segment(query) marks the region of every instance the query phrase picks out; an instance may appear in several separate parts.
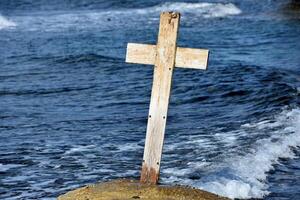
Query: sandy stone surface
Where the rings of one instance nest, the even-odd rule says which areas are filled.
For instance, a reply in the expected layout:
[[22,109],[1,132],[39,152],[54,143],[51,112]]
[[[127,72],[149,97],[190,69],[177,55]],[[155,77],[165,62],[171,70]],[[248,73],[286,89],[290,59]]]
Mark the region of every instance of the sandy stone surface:
[[128,180],[117,180],[112,182],[100,183],[83,187],[67,193],[58,197],[58,200],[131,200],[135,199],[148,200],[228,200],[227,198],[221,197],[211,193],[189,187],[181,186],[161,186],[145,185],[141,185],[138,181]]

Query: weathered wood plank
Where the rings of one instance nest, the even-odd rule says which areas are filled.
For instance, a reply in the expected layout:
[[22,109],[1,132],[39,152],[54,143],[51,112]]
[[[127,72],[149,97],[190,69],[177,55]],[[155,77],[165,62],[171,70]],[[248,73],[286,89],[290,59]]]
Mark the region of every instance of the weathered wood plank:
[[[203,70],[207,69],[209,51],[204,49],[185,48],[177,47],[176,52],[175,67],[190,68],[199,69],[203,69]],[[126,62],[130,63],[145,64],[154,65],[155,61],[156,53],[156,45],[143,44],[133,43],[128,43],[127,48]]]
[[146,137],[145,146],[141,176],[141,183],[147,183],[156,184],[158,180],[159,176],[160,163],[161,159],[167,116],[173,69],[175,64],[176,48],[176,42],[180,16],[179,13],[175,13],[163,12],[160,17],[160,23],[158,39],[156,52],[154,73],[150,105]]
[[156,54],[156,45],[152,45],[133,43],[128,43],[127,46],[126,62],[130,63],[145,64],[154,65]]
[[188,68],[201,69],[206,70],[207,68],[209,51],[204,49],[200,49],[186,48],[177,47],[176,59],[175,66],[177,67]]

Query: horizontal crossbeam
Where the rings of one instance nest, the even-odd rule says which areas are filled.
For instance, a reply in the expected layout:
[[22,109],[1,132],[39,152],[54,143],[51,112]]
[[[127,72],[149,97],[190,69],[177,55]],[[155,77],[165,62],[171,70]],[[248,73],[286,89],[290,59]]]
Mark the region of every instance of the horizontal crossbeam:
[[[186,48],[177,47],[176,50],[175,67],[188,68],[201,69],[206,70],[208,61],[209,50],[202,49]],[[133,43],[128,43],[127,48],[126,62],[132,63],[153,65],[155,64],[156,52],[156,45],[143,44]]]

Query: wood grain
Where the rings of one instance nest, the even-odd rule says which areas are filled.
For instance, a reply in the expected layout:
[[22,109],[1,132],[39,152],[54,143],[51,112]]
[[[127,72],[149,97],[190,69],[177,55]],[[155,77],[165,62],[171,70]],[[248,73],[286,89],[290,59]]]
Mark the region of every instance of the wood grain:
[[167,116],[171,85],[173,70],[175,64],[176,46],[177,35],[179,23],[180,15],[179,13],[162,12],[160,18],[160,23],[158,39],[156,51],[154,73],[151,97],[148,121],[145,145],[141,178],[141,182],[144,183],[156,184],[158,180],[159,176],[160,163],[161,159]]
[[206,70],[207,68],[209,51],[204,49],[200,49],[186,48],[177,47],[176,60],[175,65],[176,67],[189,68]]
[[[206,70],[207,68],[209,51],[204,49],[187,48],[177,47],[176,51],[175,66],[175,67],[188,68],[199,69]],[[130,63],[143,64],[154,65],[156,56],[156,45],[143,44],[133,43],[128,43],[127,48],[126,62]]]
[[133,43],[128,43],[127,46],[126,62],[128,63],[145,64],[154,65],[156,54],[156,45],[152,45]]

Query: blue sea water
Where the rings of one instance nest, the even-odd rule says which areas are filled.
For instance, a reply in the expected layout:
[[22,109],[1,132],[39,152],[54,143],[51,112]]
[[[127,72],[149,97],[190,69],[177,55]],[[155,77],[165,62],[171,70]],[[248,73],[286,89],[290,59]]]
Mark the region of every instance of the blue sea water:
[[180,11],[182,15],[177,46],[211,49],[208,71],[176,68],[174,74],[161,169],[160,184],[186,184],[232,198],[259,198],[270,200],[300,199],[300,37],[300,11],[283,0],[244,0],[188,1],[76,0],[35,1],[31,0],[0,0],[0,199],[53,199],[70,190],[87,184],[119,178],[138,178],[141,166],[153,72],[153,66],[124,63],[127,42],[149,43],[156,44],[160,12],[171,10]]

